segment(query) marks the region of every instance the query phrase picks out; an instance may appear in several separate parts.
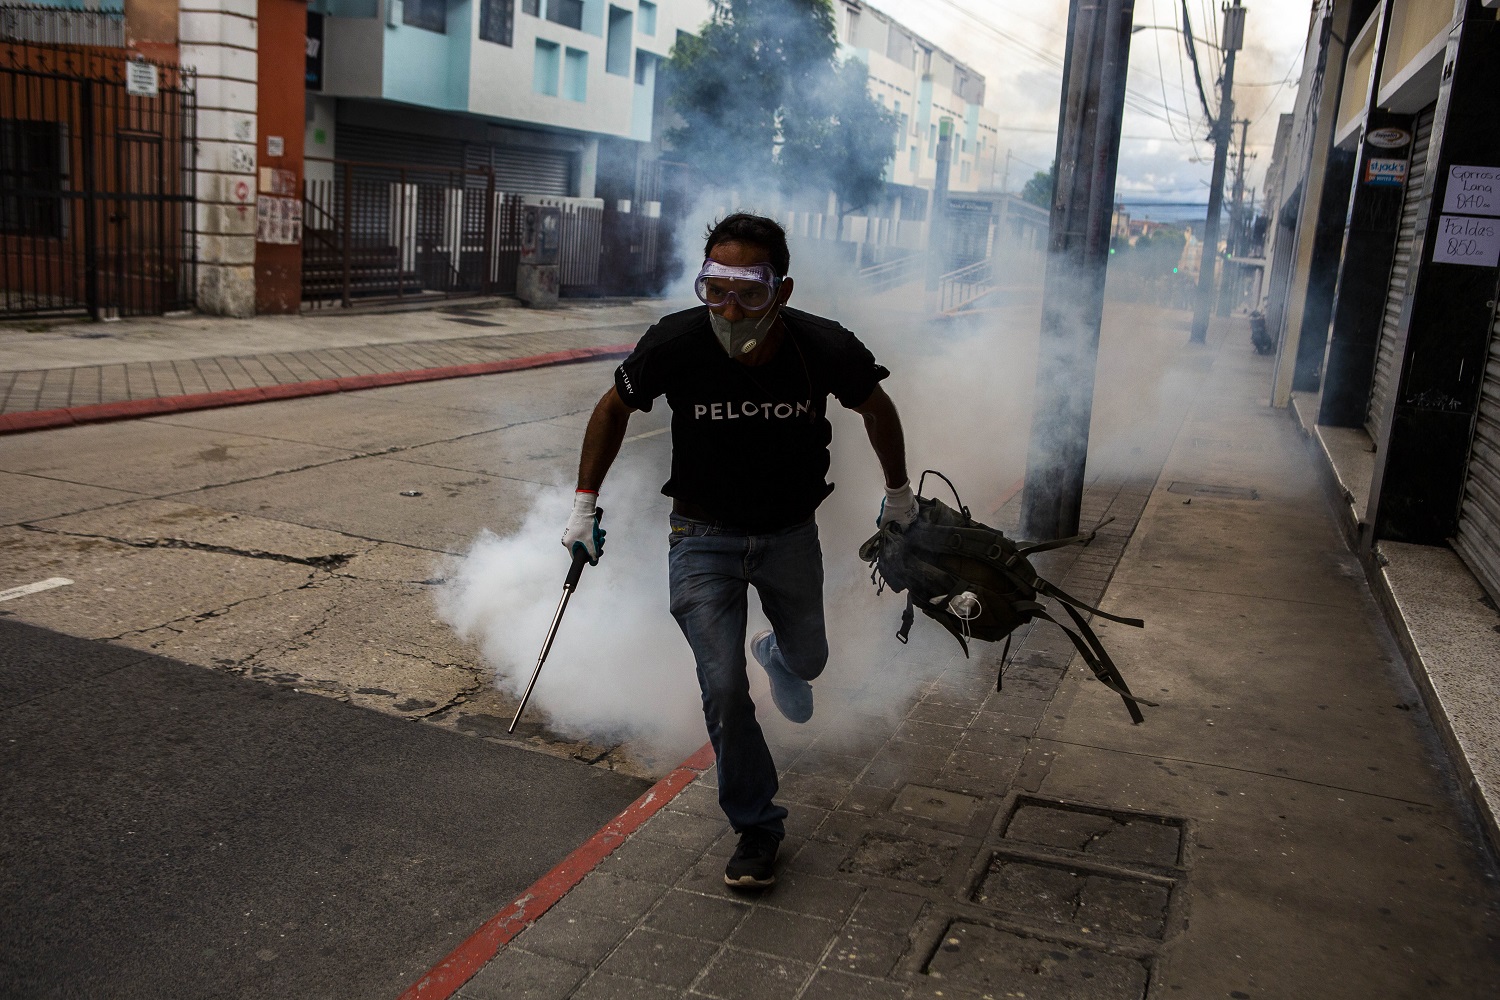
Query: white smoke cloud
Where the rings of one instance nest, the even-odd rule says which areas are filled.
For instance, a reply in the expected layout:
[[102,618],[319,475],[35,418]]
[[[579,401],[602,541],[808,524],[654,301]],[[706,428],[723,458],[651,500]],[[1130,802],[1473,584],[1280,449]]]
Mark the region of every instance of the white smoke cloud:
[[[527,710],[557,734],[599,742],[626,741],[632,757],[664,771],[705,740],[693,657],[667,607],[667,500],[658,492],[669,471],[670,436],[660,432],[667,404],[661,399],[651,416],[633,418],[621,453],[600,493],[609,540],[599,566],[586,569]],[[911,284],[895,294],[876,295],[860,282],[851,265],[818,244],[792,238],[793,306],[835,318],[856,333],[893,375],[885,384],[902,415],[913,484],[924,468],[938,469],[953,479],[976,518],[995,524],[994,513],[1023,477],[1030,430],[1040,314],[1037,294],[957,320],[933,321],[929,300]],[[818,512],[826,574],[825,599],[831,652],[829,667],[813,688],[822,713],[852,707],[865,714],[896,716],[912,693],[961,653],[945,632],[919,616],[909,647],[893,641],[905,596],[877,593],[856,549],[873,531],[884,483],[860,417],[829,400],[834,433],[830,479],[838,487]],[[570,490],[537,486],[523,526],[505,538],[485,533],[450,573],[440,597],[440,613],[462,635],[476,642],[502,689],[518,697],[528,679],[557,603],[568,560],[558,541],[570,510]],[[1163,404],[1159,374],[1184,334],[1169,330],[1103,347],[1099,372],[1111,371],[1111,391],[1096,402],[1089,476],[1128,467],[1139,441],[1132,414],[1150,414]],[[661,307],[663,314],[696,302],[690,293],[708,223],[734,209],[780,215],[775,194],[706,193],[677,234],[684,274]],[[749,669],[763,720],[774,715],[762,673],[751,659]],[[752,590],[750,635],[764,626]],[[928,479],[926,495],[946,496],[942,482]],[[1039,270],[1017,279],[1039,289]],[[600,392],[609,385],[609,373],[600,367]],[[1191,387],[1167,386],[1168,395]]]

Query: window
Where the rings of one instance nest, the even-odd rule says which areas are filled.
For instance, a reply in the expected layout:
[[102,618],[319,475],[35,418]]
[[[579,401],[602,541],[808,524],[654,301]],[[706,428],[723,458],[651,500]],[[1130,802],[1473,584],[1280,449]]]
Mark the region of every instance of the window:
[[557,96],[560,61],[560,49],[559,44],[537,38],[534,63],[533,88],[535,93],[551,96]]
[[479,34],[481,40],[508,46],[513,45],[514,11],[514,0],[481,0]]
[[910,147],[909,168],[914,174],[918,171],[919,165],[919,148],[915,143]]
[[540,16],[540,0],[521,0],[521,13],[532,16]]
[[639,85],[646,85],[650,79],[652,61],[654,57],[649,53],[643,50],[636,50],[634,82]]
[[638,7],[638,24],[640,33],[647,36],[654,36],[656,31],[657,5],[649,0],[639,0]]
[[889,27],[886,56],[910,70],[913,66],[913,45],[911,36],[893,24]]
[[960,178],[961,182],[966,182],[970,179],[971,166],[970,162],[966,160],[961,162]]
[[7,119],[0,119],[0,192],[0,233],[55,238],[63,236],[63,207],[61,195],[64,178],[62,123]]
[[579,102],[586,102],[587,90],[588,52],[574,48],[566,48],[566,53],[563,71],[563,95],[566,99]]
[[403,24],[438,33],[446,33],[446,0],[402,0]]
[[631,73],[632,29],[632,13],[628,10],[611,5],[608,11],[608,27],[606,47],[606,73],[627,77]]
[[547,0],[547,8],[546,19],[566,27],[581,30],[583,13],[583,0]]

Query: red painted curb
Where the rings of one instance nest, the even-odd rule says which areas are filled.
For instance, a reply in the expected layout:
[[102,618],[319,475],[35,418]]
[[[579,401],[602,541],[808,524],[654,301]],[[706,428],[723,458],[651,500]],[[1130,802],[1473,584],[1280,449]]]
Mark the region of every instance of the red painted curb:
[[130,419],[175,412],[184,412],[430,381],[510,372],[628,355],[634,344],[620,344],[567,350],[516,359],[326,379],[287,384],[98,404],[41,411],[29,411],[0,415],[0,435],[92,423]]
[[715,762],[711,744],[706,744],[550,870],[508,906],[493,917],[402,994],[398,1000],[447,1000],[518,934],[545,913],[617,847],[650,818],[672,801],[687,785]]

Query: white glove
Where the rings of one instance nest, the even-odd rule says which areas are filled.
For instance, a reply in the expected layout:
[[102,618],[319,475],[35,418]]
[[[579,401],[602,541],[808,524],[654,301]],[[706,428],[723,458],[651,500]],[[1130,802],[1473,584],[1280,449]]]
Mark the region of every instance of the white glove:
[[589,491],[576,491],[573,509],[561,541],[571,554],[581,547],[588,558],[590,565],[597,565],[604,545],[606,532],[599,526],[596,512],[597,494]]
[[918,504],[909,480],[896,489],[887,487],[877,520],[877,526],[883,528],[889,523],[896,522],[902,529],[908,526],[916,520],[918,513]]

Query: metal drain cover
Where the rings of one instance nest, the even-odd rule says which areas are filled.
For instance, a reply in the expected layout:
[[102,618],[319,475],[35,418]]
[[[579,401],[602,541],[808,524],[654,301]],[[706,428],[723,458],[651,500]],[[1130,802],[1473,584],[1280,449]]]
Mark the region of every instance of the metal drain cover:
[[1259,500],[1259,492],[1252,488],[1213,484],[1203,484],[1175,481],[1168,488],[1168,492],[1194,497],[1237,500]]
[[935,822],[957,825],[967,825],[982,802],[980,798],[951,791],[908,783],[900,792],[891,806],[891,811],[904,816],[911,816]]
[[1067,803],[1055,803],[1021,798],[1006,824],[1003,840],[1066,850],[1115,862],[1143,864],[1160,868],[1174,868],[1180,864],[1183,836],[1181,820],[1169,817],[1110,810]]
[[1155,880],[1094,871],[1078,866],[995,855],[984,878],[971,895],[971,901],[997,912],[1010,913],[1076,929],[1087,928],[1089,933],[1126,934],[1158,940],[1163,939],[1172,886],[1170,880]]
[[1022,935],[966,921],[951,922],[923,971],[929,976],[949,984],[993,996],[1066,997],[1070,1000],[1140,1000],[1145,996],[1149,975],[1149,961],[1109,954],[1069,944]]

